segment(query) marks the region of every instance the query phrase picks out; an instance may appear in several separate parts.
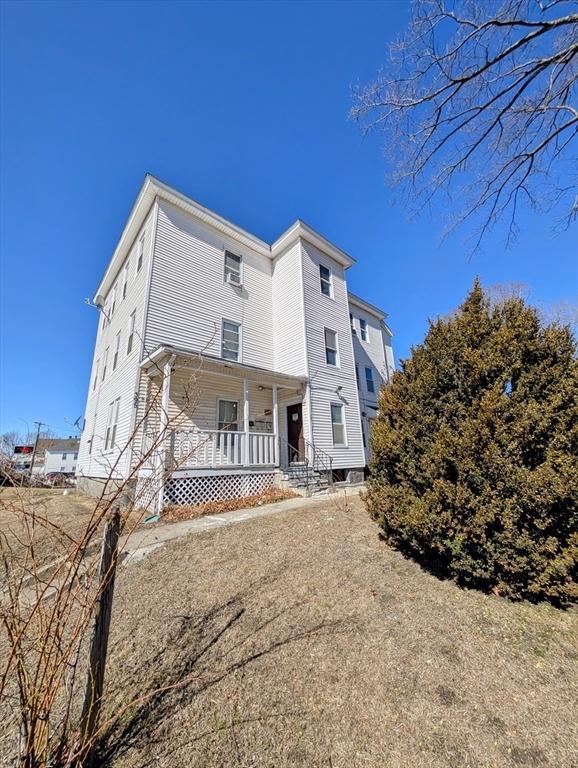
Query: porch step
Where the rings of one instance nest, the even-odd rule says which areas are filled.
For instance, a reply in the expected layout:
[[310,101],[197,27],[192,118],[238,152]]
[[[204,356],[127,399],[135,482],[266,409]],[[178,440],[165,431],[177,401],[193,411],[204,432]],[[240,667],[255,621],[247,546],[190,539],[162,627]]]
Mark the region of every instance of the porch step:
[[284,468],[282,478],[286,486],[300,492],[305,492],[312,495],[319,493],[325,493],[330,486],[329,479],[325,473],[321,473],[317,470],[310,466],[304,465],[292,465]]

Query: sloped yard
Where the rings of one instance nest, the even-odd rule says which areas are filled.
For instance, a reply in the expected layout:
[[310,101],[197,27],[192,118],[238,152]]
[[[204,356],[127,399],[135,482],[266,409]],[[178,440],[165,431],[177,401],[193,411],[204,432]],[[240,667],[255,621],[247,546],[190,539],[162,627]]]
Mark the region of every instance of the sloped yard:
[[[545,605],[513,604],[499,598],[460,590],[450,582],[441,582],[384,545],[357,498],[346,509],[341,501],[267,517],[196,535],[165,546],[142,561],[119,572],[114,610],[108,683],[119,707],[132,696],[144,697],[111,730],[100,764],[118,766],[223,766],[428,767],[575,766],[578,735],[574,706],[578,696],[577,612],[562,612]],[[151,697],[146,693],[160,687],[164,689]]]

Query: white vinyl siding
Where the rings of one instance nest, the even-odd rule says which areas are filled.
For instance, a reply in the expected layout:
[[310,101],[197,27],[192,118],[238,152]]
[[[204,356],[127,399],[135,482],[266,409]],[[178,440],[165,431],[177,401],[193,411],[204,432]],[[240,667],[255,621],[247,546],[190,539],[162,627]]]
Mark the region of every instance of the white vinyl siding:
[[[346,283],[343,267],[336,262],[331,261],[333,301],[329,301],[320,293],[319,282],[320,276],[319,265],[328,263],[328,257],[306,240],[301,241],[308,371],[311,383],[310,388],[312,443],[332,457],[334,469],[362,467],[366,464],[361,432],[359,402],[356,382]],[[345,421],[346,444],[334,444],[330,405],[334,402],[338,388]],[[324,332],[324,327],[337,333],[339,353],[339,367],[327,365]]]
[[221,325],[223,317],[230,321],[242,324],[242,360],[244,364],[273,369],[273,345],[271,275],[271,260],[247,247],[242,251],[242,290],[235,290],[223,280],[224,249],[238,254],[238,244],[210,227],[199,222],[181,210],[163,201],[159,207],[152,271],[151,288],[144,342],[145,349],[152,350],[161,344],[170,344],[183,349],[198,351],[217,357],[221,356]]
[[[110,473],[113,466],[116,479],[124,476],[130,451],[126,451],[120,461],[116,461],[120,451],[127,445],[135,409],[123,406],[124,398],[132,403],[139,373],[140,346],[139,327],[135,327],[131,357],[121,354],[126,348],[125,335],[129,328],[129,317],[136,309],[136,323],[144,311],[148,271],[145,267],[137,275],[135,269],[140,238],[144,234],[144,264],[148,263],[152,243],[154,204],[149,211],[139,231],[135,236],[117,277],[119,297],[126,263],[130,262],[130,284],[124,301],[117,300],[115,315],[104,329],[98,332],[93,358],[100,359],[98,380],[101,385],[89,392],[85,410],[85,427],[82,434],[76,467],[77,475],[105,479]],[[123,398],[120,408],[114,447],[107,452],[106,462],[102,460],[108,417],[108,405],[119,397]],[[116,336],[121,331],[121,352],[115,371],[111,365]],[[105,381],[101,381],[104,351],[109,346],[110,354]]]
[[240,360],[241,328],[240,324],[223,319],[222,324],[222,339],[221,356],[225,359],[238,362]]

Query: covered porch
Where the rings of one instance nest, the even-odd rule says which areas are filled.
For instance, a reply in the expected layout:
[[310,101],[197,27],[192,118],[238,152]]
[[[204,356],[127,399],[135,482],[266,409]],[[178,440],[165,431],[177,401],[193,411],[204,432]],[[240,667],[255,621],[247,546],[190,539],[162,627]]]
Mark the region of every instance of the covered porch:
[[[200,470],[204,476],[209,469],[221,474],[231,470],[272,469],[299,460],[299,444],[293,450],[288,443],[288,419],[294,419],[293,412],[299,410],[300,428],[303,433],[303,403],[306,385],[306,377],[296,377],[169,347],[161,347],[142,363],[147,403],[152,403],[143,422],[142,450],[150,455],[146,468],[161,467],[175,476]],[[148,451],[154,443],[157,449]]]

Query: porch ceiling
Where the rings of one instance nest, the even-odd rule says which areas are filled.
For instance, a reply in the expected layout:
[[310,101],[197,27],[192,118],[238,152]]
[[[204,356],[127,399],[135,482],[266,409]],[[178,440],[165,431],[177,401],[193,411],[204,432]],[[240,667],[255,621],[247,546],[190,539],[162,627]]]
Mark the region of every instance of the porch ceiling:
[[247,380],[263,384],[276,384],[279,388],[299,389],[308,379],[304,376],[295,376],[214,357],[202,352],[174,347],[167,345],[161,345],[142,361],[141,366],[150,376],[162,375],[163,366],[170,357],[175,357],[174,368],[184,368],[201,372],[208,372]]

